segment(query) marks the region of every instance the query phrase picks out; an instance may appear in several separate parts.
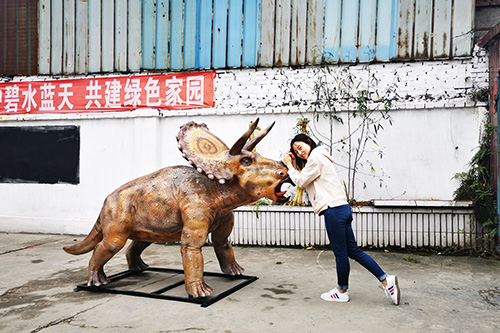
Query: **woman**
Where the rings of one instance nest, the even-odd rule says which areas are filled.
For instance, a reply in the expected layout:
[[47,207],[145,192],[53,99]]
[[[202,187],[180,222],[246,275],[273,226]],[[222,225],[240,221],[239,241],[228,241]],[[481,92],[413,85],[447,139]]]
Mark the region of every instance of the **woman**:
[[282,160],[289,170],[289,175],[297,187],[306,187],[307,191],[315,213],[324,216],[327,233],[335,256],[337,272],[337,287],[321,295],[321,299],[326,301],[349,302],[348,283],[350,268],[349,258],[354,259],[373,274],[383,285],[387,296],[398,306],[400,298],[397,276],[393,275],[387,275],[374,260],[360,249],[356,243],[351,225],[352,219],[352,211],[347,201],[343,186],[339,180],[333,164],[333,160],[326,147],[318,146],[311,138],[304,134],[299,134],[293,138],[290,144],[290,152],[283,155]]

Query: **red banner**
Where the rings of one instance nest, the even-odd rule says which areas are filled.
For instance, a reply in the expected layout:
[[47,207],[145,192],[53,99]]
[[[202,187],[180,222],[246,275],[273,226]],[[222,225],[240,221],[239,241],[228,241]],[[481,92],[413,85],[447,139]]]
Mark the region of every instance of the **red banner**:
[[140,75],[88,78],[14,82],[0,83],[0,115],[59,113],[116,112],[144,108],[167,109],[165,110],[181,109],[205,108],[214,106],[214,89],[213,80],[216,72],[181,73],[156,75]]

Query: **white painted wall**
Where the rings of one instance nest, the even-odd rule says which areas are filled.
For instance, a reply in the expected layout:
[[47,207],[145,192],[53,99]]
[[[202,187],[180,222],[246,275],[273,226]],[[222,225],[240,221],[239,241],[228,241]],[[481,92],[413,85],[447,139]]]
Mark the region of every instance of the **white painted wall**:
[[[86,115],[50,115],[4,116],[0,118],[0,126],[77,125],[81,128],[80,185],[53,184],[0,184],[0,232],[33,232],[83,234],[90,230],[107,195],[125,182],[165,166],[186,164],[177,148],[175,137],[181,125],[191,120],[204,123],[229,146],[246,130],[249,123],[259,116],[262,129],[275,120],[276,126],[257,147],[258,152],[267,157],[278,159],[287,149],[297,121],[301,116],[312,117],[307,111],[313,98],[311,91],[315,76],[312,68],[294,69],[251,69],[218,71],[215,81],[216,106],[211,109],[176,111],[149,110],[123,113]],[[366,158],[373,163],[374,173],[367,166],[366,175],[356,190],[356,200],[384,199],[427,200],[451,200],[459,182],[453,179],[455,173],[464,171],[477,146],[485,108],[474,104],[466,95],[473,86],[488,86],[487,59],[480,51],[474,58],[435,62],[370,64],[370,70],[382,78],[381,86],[397,80],[402,98],[395,104],[392,113],[394,124],[385,126],[378,140],[380,147],[369,147]],[[281,86],[285,79],[297,84],[293,94],[299,105],[290,106],[288,100],[284,98]],[[345,178],[346,154],[341,152],[333,151],[341,177]],[[339,138],[346,134],[343,127],[335,125],[334,135]],[[378,156],[378,149],[383,150],[383,159]],[[351,69],[358,72],[362,66],[355,66]]]

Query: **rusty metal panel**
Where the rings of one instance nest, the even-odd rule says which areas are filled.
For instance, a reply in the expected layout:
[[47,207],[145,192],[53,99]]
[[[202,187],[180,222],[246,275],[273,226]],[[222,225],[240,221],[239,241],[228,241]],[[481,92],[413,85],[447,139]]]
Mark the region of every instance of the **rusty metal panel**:
[[451,27],[452,0],[434,0],[434,18],[433,41],[432,46],[433,50],[432,55],[433,58],[448,58],[451,53],[450,45],[451,47]]
[[115,62],[114,66],[116,71],[125,72],[127,71],[127,37],[128,39],[127,30],[127,12],[128,8],[127,5],[127,1],[116,1],[114,10],[115,16],[114,39],[115,47]]
[[291,35],[291,48],[290,53],[291,57],[290,64],[295,65],[304,64],[306,57],[306,43],[307,9],[307,0],[295,0],[292,10]]
[[142,12],[141,10],[142,4],[141,0],[129,0],[128,17],[128,60],[128,71],[139,71],[141,67],[141,63],[142,61],[141,56],[142,16]]
[[28,53],[29,38],[29,34],[27,24],[27,7],[17,6],[16,11],[16,47],[15,52],[17,56],[15,60],[16,64],[16,74],[27,74],[28,60],[26,56]]
[[473,1],[464,1],[459,4],[455,1],[453,9],[452,26],[452,52],[451,56],[454,57],[469,56],[473,47],[474,25],[475,7]]
[[38,65],[38,52],[39,48],[38,29],[39,17],[38,19],[39,5],[39,0],[27,0],[30,10],[28,21],[29,25],[30,37],[29,58],[30,56],[30,67],[28,70],[28,74],[38,74],[39,70]]
[[432,30],[432,19],[431,21],[433,10],[433,0],[416,0],[415,13],[415,25],[414,54],[414,59],[424,60],[430,58]]
[[63,73],[67,74],[71,74],[75,72],[75,27],[76,23],[75,10],[75,0],[64,0],[63,5],[64,20],[63,23]]
[[400,59],[409,60],[412,56],[413,35],[414,17],[415,19],[414,2],[412,1],[399,1],[399,7],[398,26],[397,31],[398,39],[397,50],[397,54],[396,58]]
[[51,41],[50,37],[51,25],[51,0],[40,0],[39,29],[40,33],[39,42],[39,58],[38,62],[40,74],[50,74],[51,47]]
[[307,40],[306,44],[307,52],[307,64],[313,65],[321,63],[323,54],[323,40],[324,18],[324,0],[309,0],[308,9]]
[[275,41],[275,55],[274,66],[285,66],[289,65],[290,53],[290,42],[291,20],[291,0],[281,0],[276,3],[276,18]]
[[63,44],[63,4],[61,0],[57,1],[56,0],[52,0],[51,7],[51,35],[50,39],[51,49],[51,73],[58,74],[62,74]]
[[5,0],[0,2],[0,73],[6,74],[7,49],[7,8],[7,3]]

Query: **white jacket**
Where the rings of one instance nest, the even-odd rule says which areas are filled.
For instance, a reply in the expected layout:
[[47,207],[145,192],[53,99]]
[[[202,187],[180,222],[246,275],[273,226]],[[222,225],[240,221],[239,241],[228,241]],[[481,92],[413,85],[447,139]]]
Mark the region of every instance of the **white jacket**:
[[343,185],[339,179],[333,164],[333,160],[329,153],[327,148],[323,146],[319,146],[312,150],[308,158],[305,166],[300,172],[293,168],[288,171],[289,176],[298,187],[305,187],[314,210],[318,214],[329,207],[335,207],[344,205],[348,203]]

